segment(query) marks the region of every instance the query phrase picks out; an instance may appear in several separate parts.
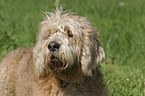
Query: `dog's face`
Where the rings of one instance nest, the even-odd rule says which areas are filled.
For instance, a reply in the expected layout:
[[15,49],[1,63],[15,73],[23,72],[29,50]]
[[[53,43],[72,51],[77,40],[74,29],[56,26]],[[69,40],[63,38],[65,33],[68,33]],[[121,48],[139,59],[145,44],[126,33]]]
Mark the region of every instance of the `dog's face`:
[[70,68],[75,65],[79,66],[82,71],[83,74],[91,76],[92,74],[92,70],[95,69],[96,65],[104,58],[104,51],[100,44],[98,40],[98,34],[94,30],[90,23],[83,17],[76,16],[71,13],[67,13],[63,14],[63,12],[58,10],[57,10],[55,14],[51,13],[49,13],[49,17],[46,13],[47,19],[41,22],[39,26],[39,32],[37,38],[37,42],[33,52],[34,61],[36,70],[36,74],[41,75],[44,71],[49,70],[47,71],[61,72]]
[[73,63],[78,64],[79,62],[80,55],[81,49],[81,44],[79,42],[81,41],[77,40],[77,39],[74,32],[75,32],[75,29],[71,29],[69,25],[68,27],[68,24],[61,25],[63,24],[57,24],[51,25],[47,24],[51,27],[49,29],[44,32],[43,33],[43,39],[42,37],[43,45],[42,44],[43,48],[42,47],[44,57],[42,58],[45,58],[45,61],[44,61],[47,66],[49,66],[50,69],[54,71],[60,72],[72,66]]

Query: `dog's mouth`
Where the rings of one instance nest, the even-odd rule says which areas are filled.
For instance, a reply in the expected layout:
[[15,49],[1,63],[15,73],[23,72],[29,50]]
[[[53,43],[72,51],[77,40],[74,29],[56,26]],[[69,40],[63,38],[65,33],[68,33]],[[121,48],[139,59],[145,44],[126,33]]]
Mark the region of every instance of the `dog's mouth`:
[[64,58],[60,58],[56,55],[51,55],[50,60],[50,68],[57,72],[62,72],[62,71],[67,69],[68,67],[68,63],[65,62]]

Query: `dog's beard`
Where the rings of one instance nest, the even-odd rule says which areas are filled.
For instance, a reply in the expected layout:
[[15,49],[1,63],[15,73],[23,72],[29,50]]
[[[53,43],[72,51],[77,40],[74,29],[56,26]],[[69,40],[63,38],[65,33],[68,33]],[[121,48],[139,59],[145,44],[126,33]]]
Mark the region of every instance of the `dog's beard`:
[[56,72],[61,72],[67,69],[69,65],[68,64],[63,56],[61,56],[57,53],[52,53],[49,58],[49,60],[50,66],[49,64],[50,69]]

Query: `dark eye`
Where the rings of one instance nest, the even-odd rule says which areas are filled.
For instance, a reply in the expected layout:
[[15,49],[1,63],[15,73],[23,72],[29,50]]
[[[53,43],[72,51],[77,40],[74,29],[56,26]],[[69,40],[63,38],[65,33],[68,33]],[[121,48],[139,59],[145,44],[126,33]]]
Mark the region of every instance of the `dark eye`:
[[64,29],[67,34],[69,38],[73,37],[72,31],[71,31],[69,27],[65,27],[65,29]]
[[67,30],[67,33],[69,38],[72,37],[73,37],[73,35],[71,31],[69,30]]
[[51,31],[49,29],[47,32],[43,34],[43,38],[46,39],[47,39],[50,34]]

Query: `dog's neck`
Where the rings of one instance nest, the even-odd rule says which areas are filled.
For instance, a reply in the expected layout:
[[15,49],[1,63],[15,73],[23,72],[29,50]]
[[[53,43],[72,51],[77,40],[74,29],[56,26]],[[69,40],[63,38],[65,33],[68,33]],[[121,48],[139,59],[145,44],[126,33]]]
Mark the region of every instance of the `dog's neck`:
[[[49,95],[52,94],[50,95],[55,94],[56,95],[57,93],[57,96],[63,96],[64,93],[63,92],[60,86],[59,81],[59,80],[54,77],[50,77],[52,76],[45,78],[39,77],[39,80],[38,77],[36,81],[38,86],[37,89],[38,87],[37,95],[40,94],[45,94],[45,96]],[[55,90],[52,90],[53,89]]]
[[38,77],[41,81],[42,80],[45,79],[46,81],[46,79],[49,80],[49,78],[54,78],[54,79],[66,82],[71,83],[83,82],[84,76],[84,74],[83,76],[80,68],[80,65],[79,67],[76,63],[75,65],[71,67],[66,70],[60,72],[56,72],[52,70],[52,72],[50,69],[50,72],[46,71],[48,72],[44,72],[44,74]]
[[[42,94],[41,93],[48,95],[53,93],[54,94],[58,94],[55,96],[68,96],[69,93],[70,96],[74,96],[74,94],[83,94],[79,96],[83,96],[84,93],[82,92],[87,92],[85,91],[90,90],[90,92],[95,92],[91,94],[97,94],[95,93],[99,91],[97,90],[101,90],[102,86],[104,86],[102,82],[102,76],[100,72],[101,71],[95,72],[97,76],[98,77],[91,77],[85,76],[80,72],[82,71],[77,71],[81,69],[79,69],[75,67],[75,69],[70,70],[58,73],[46,74],[42,76],[36,78],[38,79],[36,81],[38,85],[38,94]],[[90,96],[97,96],[95,95],[91,95],[89,93],[85,93],[90,95],[87,95]],[[98,89],[96,90],[92,90],[96,88],[96,87],[98,87]],[[51,90],[51,89],[55,89],[56,90]],[[73,71],[75,72],[72,72]]]
[[[73,82],[72,83],[78,82],[82,82],[83,76],[81,71],[80,66],[79,66],[76,64],[75,64],[67,70],[65,70],[59,73],[60,72],[56,73],[58,72],[55,73],[56,78],[57,78],[61,80],[67,82],[71,82],[69,83]],[[76,66],[75,67],[75,65],[76,65]]]
[[[42,94],[41,93],[49,95],[48,94],[56,93],[54,94],[60,94],[56,96],[64,96],[65,93],[64,93],[67,88],[72,88],[72,84],[74,86],[79,86],[79,87],[81,86],[83,82],[81,81],[83,81],[82,76],[80,76],[73,74],[66,75],[62,74],[55,74],[57,75],[51,74],[50,76],[46,77],[40,77],[37,79],[37,83],[39,87],[38,88],[38,94]],[[51,89],[55,89],[56,90],[51,90]]]

